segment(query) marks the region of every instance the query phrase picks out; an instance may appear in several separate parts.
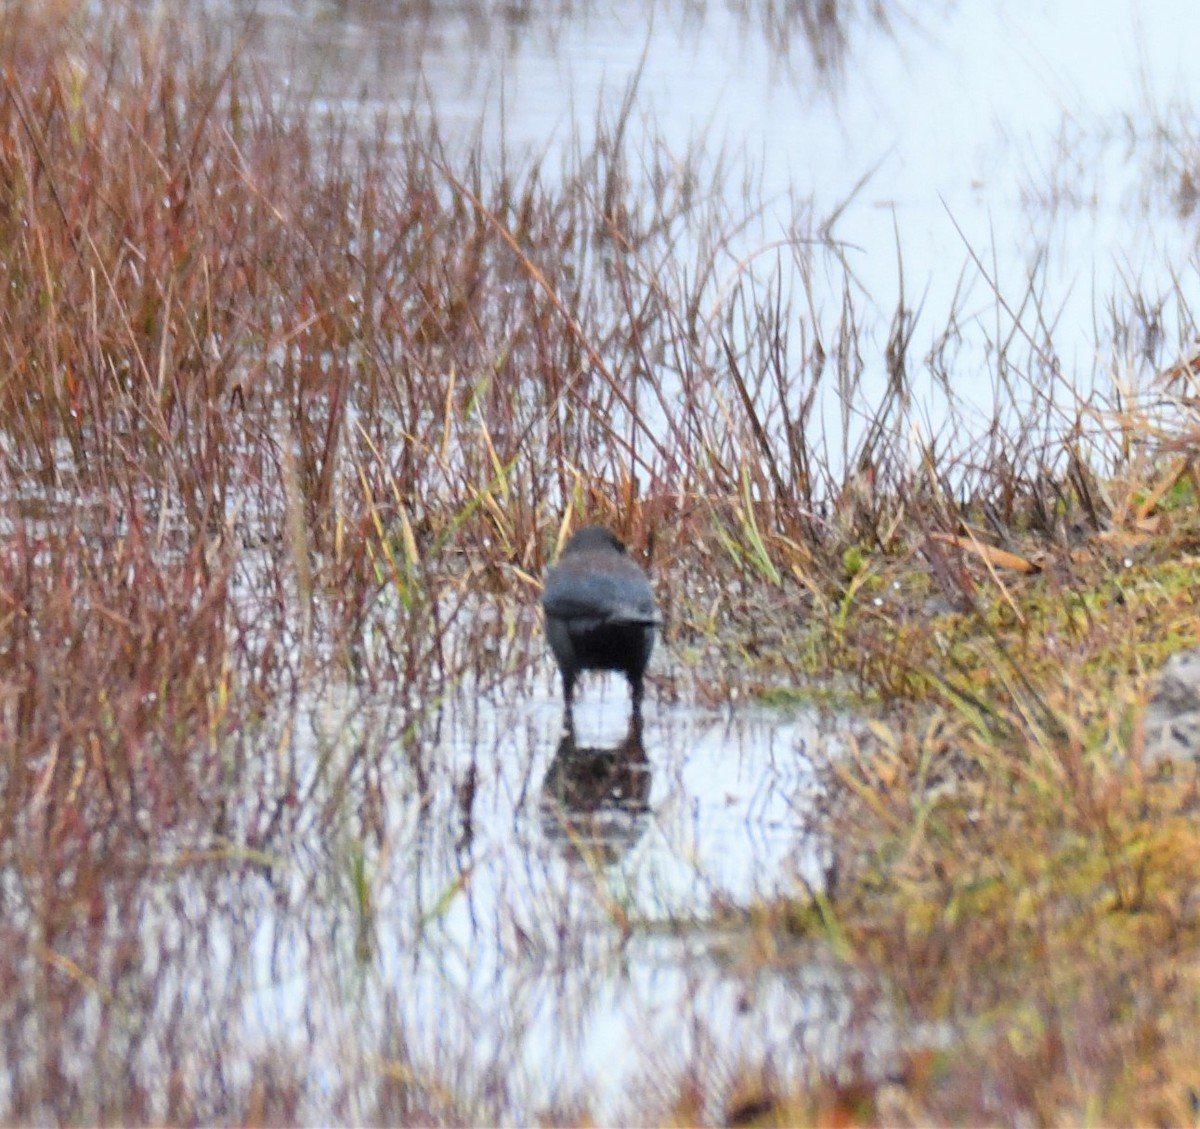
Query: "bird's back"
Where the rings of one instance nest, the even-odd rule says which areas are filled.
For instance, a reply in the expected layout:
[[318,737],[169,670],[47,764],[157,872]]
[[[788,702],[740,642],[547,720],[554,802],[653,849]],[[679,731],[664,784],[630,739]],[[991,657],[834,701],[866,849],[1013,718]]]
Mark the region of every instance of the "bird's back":
[[586,631],[605,623],[620,624],[655,624],[657,620],[653,594],[646,576],[633,561],[622,557],[597,562],[579,557],[568,557],[549,571],[542,599],[545,615],[564,621],[574,629]]
[[542,597],[548,638],[569,687],[578,671],[589,669],[625,671],[640,696],[640,682],[652,649],[658,616],[650,583],[644,571],[626,555],[623,544],[602,527],[587,527],[575,535],[564,549],[557,563],[548,571]]

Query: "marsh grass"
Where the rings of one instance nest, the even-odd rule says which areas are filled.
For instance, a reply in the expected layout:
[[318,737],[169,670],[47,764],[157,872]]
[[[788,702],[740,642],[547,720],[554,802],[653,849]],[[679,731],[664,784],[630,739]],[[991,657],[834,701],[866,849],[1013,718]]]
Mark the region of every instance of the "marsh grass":
[[[913,1049],[898,1078],[816,1079],[803,1091],[750,1065],[728,1117],[1061,1120],[1091,1115],[1186,1120],[1194,1042],[1195,841],[1185,783],[1147,774],[1130,756],[1146,675],[1170,647],[1195,642],[1193,427],[1039,391],[1067,385],[1044,329],[1036,278],[1017,304],[996,293],[995,416],[981,427],[954,392],[956,327],[918,358],[903,286],[881,354],[870,356],[849,274],[832,313],[814,280],[842,251],[801,209],[788,244],[735,253],[758,208],[730,218],[722,169],[700,154],[632,153],[623,136],[632,101],[551,177],[534,161],[497,172],[477,152],[451,158],[435,129],[412,116],[372,131],[279,102],[243,59],[126,10],[13,4],[0,27],[0,380],[2,868],[21,877],[20,911],[6,915],[4,1118],[15,1120],[291,1120],[307,1105],[302,1063],[214,1059],[192,1074],[185,1031],[165,1039],[169,1077],[116,1083],[118,1054],[81,1073],[68,1019],[97,1008],[136,1046],[140,1000],[127,953],[117,1000],[86,973],[123,864],[165,841],[187,842],[254,870],[303,830],[335,842],[361,946],[370,946],[372,852],[387,758],[369,732],[350,758],[331,751],[313,774],[295,765],[279,707],[311,687],[354,685],[389,700],[417,812],[432,773],[421,739],[449,697],[527,680],[536,580],[568,520],[607,521],[655,568],[671,648],[698,657],[700,699],[791,693],[819,678],[843,695],[901,706],[828,779],[838,878],[814,917],[803,898],[766,914],[764,928],[827,935],[917,1021],[950,1021],[955,1048]],[[519,1101],[499,1079],[430,1078],[400,1045],[379,1049],[377,1106],[338,1092],[321,1098],[329,1115],[458,1122],[509,1116]],[[916,368],[940,382],[945,422],[931,433],[911,393]],[[681,1088],[679,1117],[712,1116],[700,1072]],[[1153,319],[1153,306],[1135,303],[1113,323]],[[883,396],[869,396],[868,372],[887,374]],[[458,783],[468,824],[474,787]]]
[[[1196,767],[1145,760],[1139,720],[1148,680],[1170,652],[1197,644],[1195,487],[1170,464],[1150,476],[1106,482],[1105,531],[1071,536],[1069,551],[1037,537],[1044,555],[1036,572],[989,567],[984,554],[970,547],[908,594],[890,584],[912,567],[884,560],[866,590],[888,596],[886,612],[865,603],[837,632],[849,645],[839,660],[890,705],[886,717],[863,730],[850,755],[828,765],[826,799],[813,830],[833,844],[828,889],[754,908],[749,921],[766,935],[824,938],[847,966],[879,974],[857,1022],[897,1008],[910,1029],[906,1050],[888,1064],[814,1077],[800,1092],[776,1081],[751,1089],[766,1125],[828,1119],[910,1124],[1030,1119],[1047,1124],[1092,1117],[1123,1122],[1187,1123],[1194,1115],[1196,996],[1190,989],[1196,935]],[[960,598],[952,607],[942,596],[957,586]]]

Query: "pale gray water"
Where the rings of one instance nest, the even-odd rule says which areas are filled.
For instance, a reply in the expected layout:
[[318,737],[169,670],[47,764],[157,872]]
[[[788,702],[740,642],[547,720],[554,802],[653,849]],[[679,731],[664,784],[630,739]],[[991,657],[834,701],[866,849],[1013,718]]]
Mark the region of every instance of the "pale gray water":
[[[1042,349],[1047,328],[1067,386],[1056,391],[1068,412],[1111,377],[1131,382],[1172,361],[1197,332],[1196,228],[1180,192],[1187,148],[1195,143],[1200,78],[1186,48],[1200,33],[1200,8],[1184,0],[1090,5],[1081,1],[886,5],[886,26],[849,4],[844,49],[824,70],[797,26],[788,41],[764,29],[764,5],[739,18],[735,5],[613,2],[560,9],[490,8],[491,18],[471,19],[457,6],[425,22],[388,4],[257,3],[261,54],[320,109],[402,111],[413,105],[435,116],[451,152],[479,134],[491,153],[550,155],[579,138],[585,150],[599,109],[613,118],[640,67],[629,139],[635,154],[644,138],[658,139],[681,157],[696,143],[727,158],[733,215],[744,207],[743,172],[769,206],[763,224],[733,243],[722,277],[782,268],[785,292],[799,285],[785,243],[798,209],[818,223],[839,212],[831,234],[844,248],[867,337],[882,343],[903,283],[906,305],[919,311],[913,349],[923,357],[953,322],[957,331],[948,353],[957,391],[988,414],[996,381],[995,345],[1028,332]],[[826,341],[834,339],[844,272],[840,263],[818,255],[815,316]],[[1124,338],[1109,312],[1126,316],[1136,293],[1160,311],[1160,336]],[[868,401],[884,388],[883,358],[866,348]],[[916,372],[916,394],[931,401],[930,431],[940,423],[935,382]],[[1027,298],[1032,277],[1045,327]]]
[[[818,950],[782,947],[774,959],[753,947],[753,932],[740,925],[696,930],[695,919],[824,880],[822,850],[810,836],[815,761],[836,749],[839,733],[803,715],[756,709],[717,712],[650,702],[643,736],[650,789],[637,819],[608,823],[608,843],[570,838],[541,793],[559,735],[559,703],[538,692],[515,700],[454,701],[424,753],[430,774],[422,802],[387,710],[329,693],[294,716],[290,740],[262,743],[259,775],[269,781],[274,754],[297,764],[306,801],[267,869],[226,858],[212,866],[190,848],[155,852],[164,882],[143,881],[133,904],[140,951],[156,955],[157,967],[140,970],[154,985],[155,1010],[141,1019],[133,1067],[152,1094],[158,1077],[191,1048],[217,1047],[231,1088],[247,1087],[269,1061],[302,1078],[301,1120],[320,1123],[348,1109],[367,1122],[391,1052],[420,1085],[450,1085],[457,1110],[491,1110],[500,1091],[518,1123],[575,1106],[606,1122],[663,1116],[680,1078],[700,1067],[718,1096],[739,1065],[772,1059],[787,1076],[836,1067],[846,1044],[849,973]],[[597,678],[589,682],[579,712],[580,739],[601,746],[618,742],[624,730],[625,692]],[[378,788],[377,836],[362,836],[368,776]],[[470,835],[465,837],[461,787],[472,764],[477,774]],[[897,1040],[881,1018],[870,1028],[876,1058]],[[356,894],[356,858],[367,897]],[[308,790],[319,764],[325,783]]]

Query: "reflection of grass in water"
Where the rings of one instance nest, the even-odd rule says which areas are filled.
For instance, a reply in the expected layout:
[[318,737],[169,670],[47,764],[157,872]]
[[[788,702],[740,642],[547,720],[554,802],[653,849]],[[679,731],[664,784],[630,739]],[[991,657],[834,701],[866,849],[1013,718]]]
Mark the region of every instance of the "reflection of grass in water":
[[[421,0],[398,5],[390,0],[343,0],[326,18],[352,27],[407,63],[410,55],[420,56],[414,45],[451,43],[459,54],[472,60],[517,44],[553,48],[563,34],[582,21],[610,15],[610,6],[591,0],[539,0],[535,3],[497,3],[493,0],[457,0],[452,4]],[[777,68],[799,81],[811,81],[814,71],[819,77],[836,75],[849,54],[852,39],[862,28],[890,31],[892,20],[906,15],[898,5],[877,0],[728,0],[718,5],[685,5],[663,0],[629,9],[649,28],[677,28],[689,37],[728,32],[723,15],[732,15],[742,37],[764,44]],[[296,20],[288,29],[301,43],[310,38],[310,48],[318,58],[307,65],[327,80],[337,81],[344,76],[328,74],[331,43],[340,41],[318,20],[310,37],[308,25]],[[360,60],[342,58],[338,62],[348,69],[347,88],[357,83]],[[271,56],[270,35],[262,45],[253,34],[249,39],[250,48],[263,47],[266,65],[279,65]]]
[[[855,1077],[856,1110],[888,1117],[884,1097],[939,1119],[1175,1116],[1195,1058],[1186,951],[1195,931],[1185,781],[1146,777],[1124,758],[1145,676],[1170,646],[1194,641],[1194,483],[1183,455],[1194,437],[1179,406],[1174,435],[1130,405],[1107,413],[1065,397],[1037,287],[993,312],[1012,331],[995,355],[1001,397],[987,426],[973,427],[954,394],[953,344],[970,318],[955,310],[929,364],[944,382],[944,422],[933,436],[914,397],[913,313],[901,295],[882,356],[866,358],[849,276],[832,319],[816,281],[840,253],[816,234],[731,261],[742,220],[703,157],[650,153],[634,168],[619,119],[547,191],[536,166],[495,176],[476,159],[448,169],[433,131],[409,119],[378,145],[272,107],[249,72],[117,13],[86,36],[87,18],[30,6],[8,14],[0,33],[0,246],[7,285],[0,325],[6,541],[0,556],[3,851],[20,874],[37,978],[10,964],[9,1015],[103,1009],[131,1046],[152,1008],[132,957],[100,994],[93,941],[115,913],[134,949],[136,909],[149,896],[122,862],[169,837],[214,844],[224,863],[257,867],[293,831],[336,841],[364,955],[369,949],[383,754],[327,758],[304,778],[274,717],[303,690],[353,679],[394,709],[416,809],[434,773],[423,738],[454,687],[516,686],[540,644],[529,630],[536,583],[565,514],[609,522],[653,564],[673,648],[699,671],[701,697],[792,696],[818,675],[840,695],[911,704],[831,774],[839,879],[814,914],[803,900],[762,911],[762,930],[830,935],[920,1019],[950,1019],[960,1038],[932,1059],[915,1047],[898,1096]],[[20,1052],[9,1116],[100,1120],[293,1116],[304,1073],[268,1054],[218,1093],[192,1081],[186,1031],[161,1042],[173,1075],[153,1104],[122,1072],[78,1078],[70,1024],[52,1024]],[[373,1075],[361,1047],[343,1065],[378,1081],[379,1116],[460,1120],[511,1116],[516,1096],[498,1084],[410,1062],[401,1036]],[[710,1110],[720,1083],[696,1072],[678,1109]],[[821,414],[830,390],[847,409],[840,433]],[[357,1104],[308,1096],[323,1115],[358,1113]],[[824,1108],[821,1082],[793,1108],[799,1116]],[[888,390],[873,402],[864,373],[885,371]]]

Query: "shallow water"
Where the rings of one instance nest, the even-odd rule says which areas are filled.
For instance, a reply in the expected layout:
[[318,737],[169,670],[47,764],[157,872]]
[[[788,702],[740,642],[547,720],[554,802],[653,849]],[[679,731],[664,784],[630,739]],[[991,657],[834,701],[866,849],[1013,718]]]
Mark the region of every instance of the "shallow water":
[[[641,755],[625,747],[626,773],[607,774],[596,791],[598,753],[626,737],[627,694],[616,681],[589,679],[576,730],[590,750],[564,766],[558,701],[542,693],[448,703],[415,750],[387,706],[329,690],[250,741],[258,747],[252,792],[286,811],[264,849],[164,840],[106,859],[87,923],[47,942],[54,964],[28,953],[24,985],[8,997],[7,1013],[31,1016],[18,1069],[75,1075],[85,1093],[118,1080],[143,1096],[145,1120],[164,1120],[170,1078],[180,1077],[201,1122],[251,1108],[255,1085],[294,1095],[284,1120],[508,1120],[519,1123],[586,1110],[605,1123],[664,1117],[682,1082],[700,1071],[710,1103],[721,1101],[741,1066],[769,1061],[788,1078],[835,1067],[848,1048],[853,979],[826,952],[777,939],[764,951],[762,936],[733,916],[728,926],[696,928],[697,919],[823,879],[827,849],[813,834],[814,765],[837,748],[840,726],[822,729],[805,714],[758,710],[711,712],[653,699],[647,705]],[[10,876],[7,894],[12,929],[52,919],[53,888]],[[865,1052],[880,1062],[899,1038],[892,1024],[874,1015]],[[72,1017],[66,1029],[38,1025],[48,999]],[[0,1078],[0,1106],[11,1102],[10,1078]],[[404,1080],[406,1097],[389,1094],[389,1080]],[[88,970],[78,981],[61,976],[70,967]],[[546,663],[536,681],[554,681]]]
[[[695,1060],[694,1034],[711,1029],[717,1044],[707,1055],[730,1071],[743,1054],[754,1060],[788,1047],[800,1029],[827,1046],[842,1002],[828,989],[835,976],[815,961],[811,969],[739,974],[739,936],[691,935],[687,923],[717,907],[796,888],[798,876],[822,881],[817,847],[805,847],[813,780],[810,751],[822,742],[811,719],[759,712],[723,716],[679,707],[648,708],[636,783],[622,788],[620,799],[592,792],[598,747],[612,748],[625,737],[625,694],[596,680],[577,717],[578,735],[592,750],[576,764],[577,788],[563,802],[559,704],[540,695],[452,709],[435,745],[425,750],[434,781],[419,805],[404,767],[384,768],[380,788],[385,797],[379,848],[368,864],[371,911],[360,932],[350,928],[345,901],[307,901],[305,893],[329,881],[329,858],[290,867],[288,912],[264,915],[254,944],[257,990],[247,1001],[246,1036],[274,1045],[298,1028],[312,1032],[316,1043],[303,1049],[323,1062],[402,1042],[415,1070],[464,1084],[459,1099],[492,1084],[492,1063],[523,1090],[508,1096],[518,1121],[579,1104],[603,1119],[620,1118],[622,1095],[634,1095],[625,1113],[645,1112],[646,1083],[653,1078],[661,1095]],[[269,970],[281,936],[293,939],[284,976]],[[463,801],[467,778],[474,779],[471,803]]]
[[[1200,9],[1184,0],[1089,5],[1076,1],[911,6],[842,4],[838,33],[806,37],[795,12],[770,5],[644,3],[438,8],[432,14],[370,2],[331,5],[275,2],[256,4],[256,48],[289,88],[324,108],[362,115],[415,108],[435,117],[451,154],[478,136],[496,160],[547,155],[542,171],[554,174],[556,152],[589,142],[598,114],[611,124],[632,82],[637,85],[627,137],[633,154],[659,142],[681,159],[697,144],[728,167],[731,214],[744,215],[749,201],[766,203],[764,219],[731,243],[724,278],[781,271],[784,289],[798,293],[805,256],[788,252],[789,238],[810,238],[829,217],[867,335],[865,396],[853,411],[868,416],[886,388],[882,346],[899,299],[915,314],[914,354],[947,363],[956,388],[986,420],[1006,375],[999,353],[1072,411],[1115,377],[1131,383],[1172,362],[1193,340],[1200,287],[1188,171],[1194,158],[1200,78],[1183,48],[1200,34]],[[817,255],[811,317],[833,341],[847,274],[838,256]],[[930,401],[929,432],[941,422],[937,372],[912,372],[915,397]],[[227,19],[231,6],[212,2],[208,10]]]

